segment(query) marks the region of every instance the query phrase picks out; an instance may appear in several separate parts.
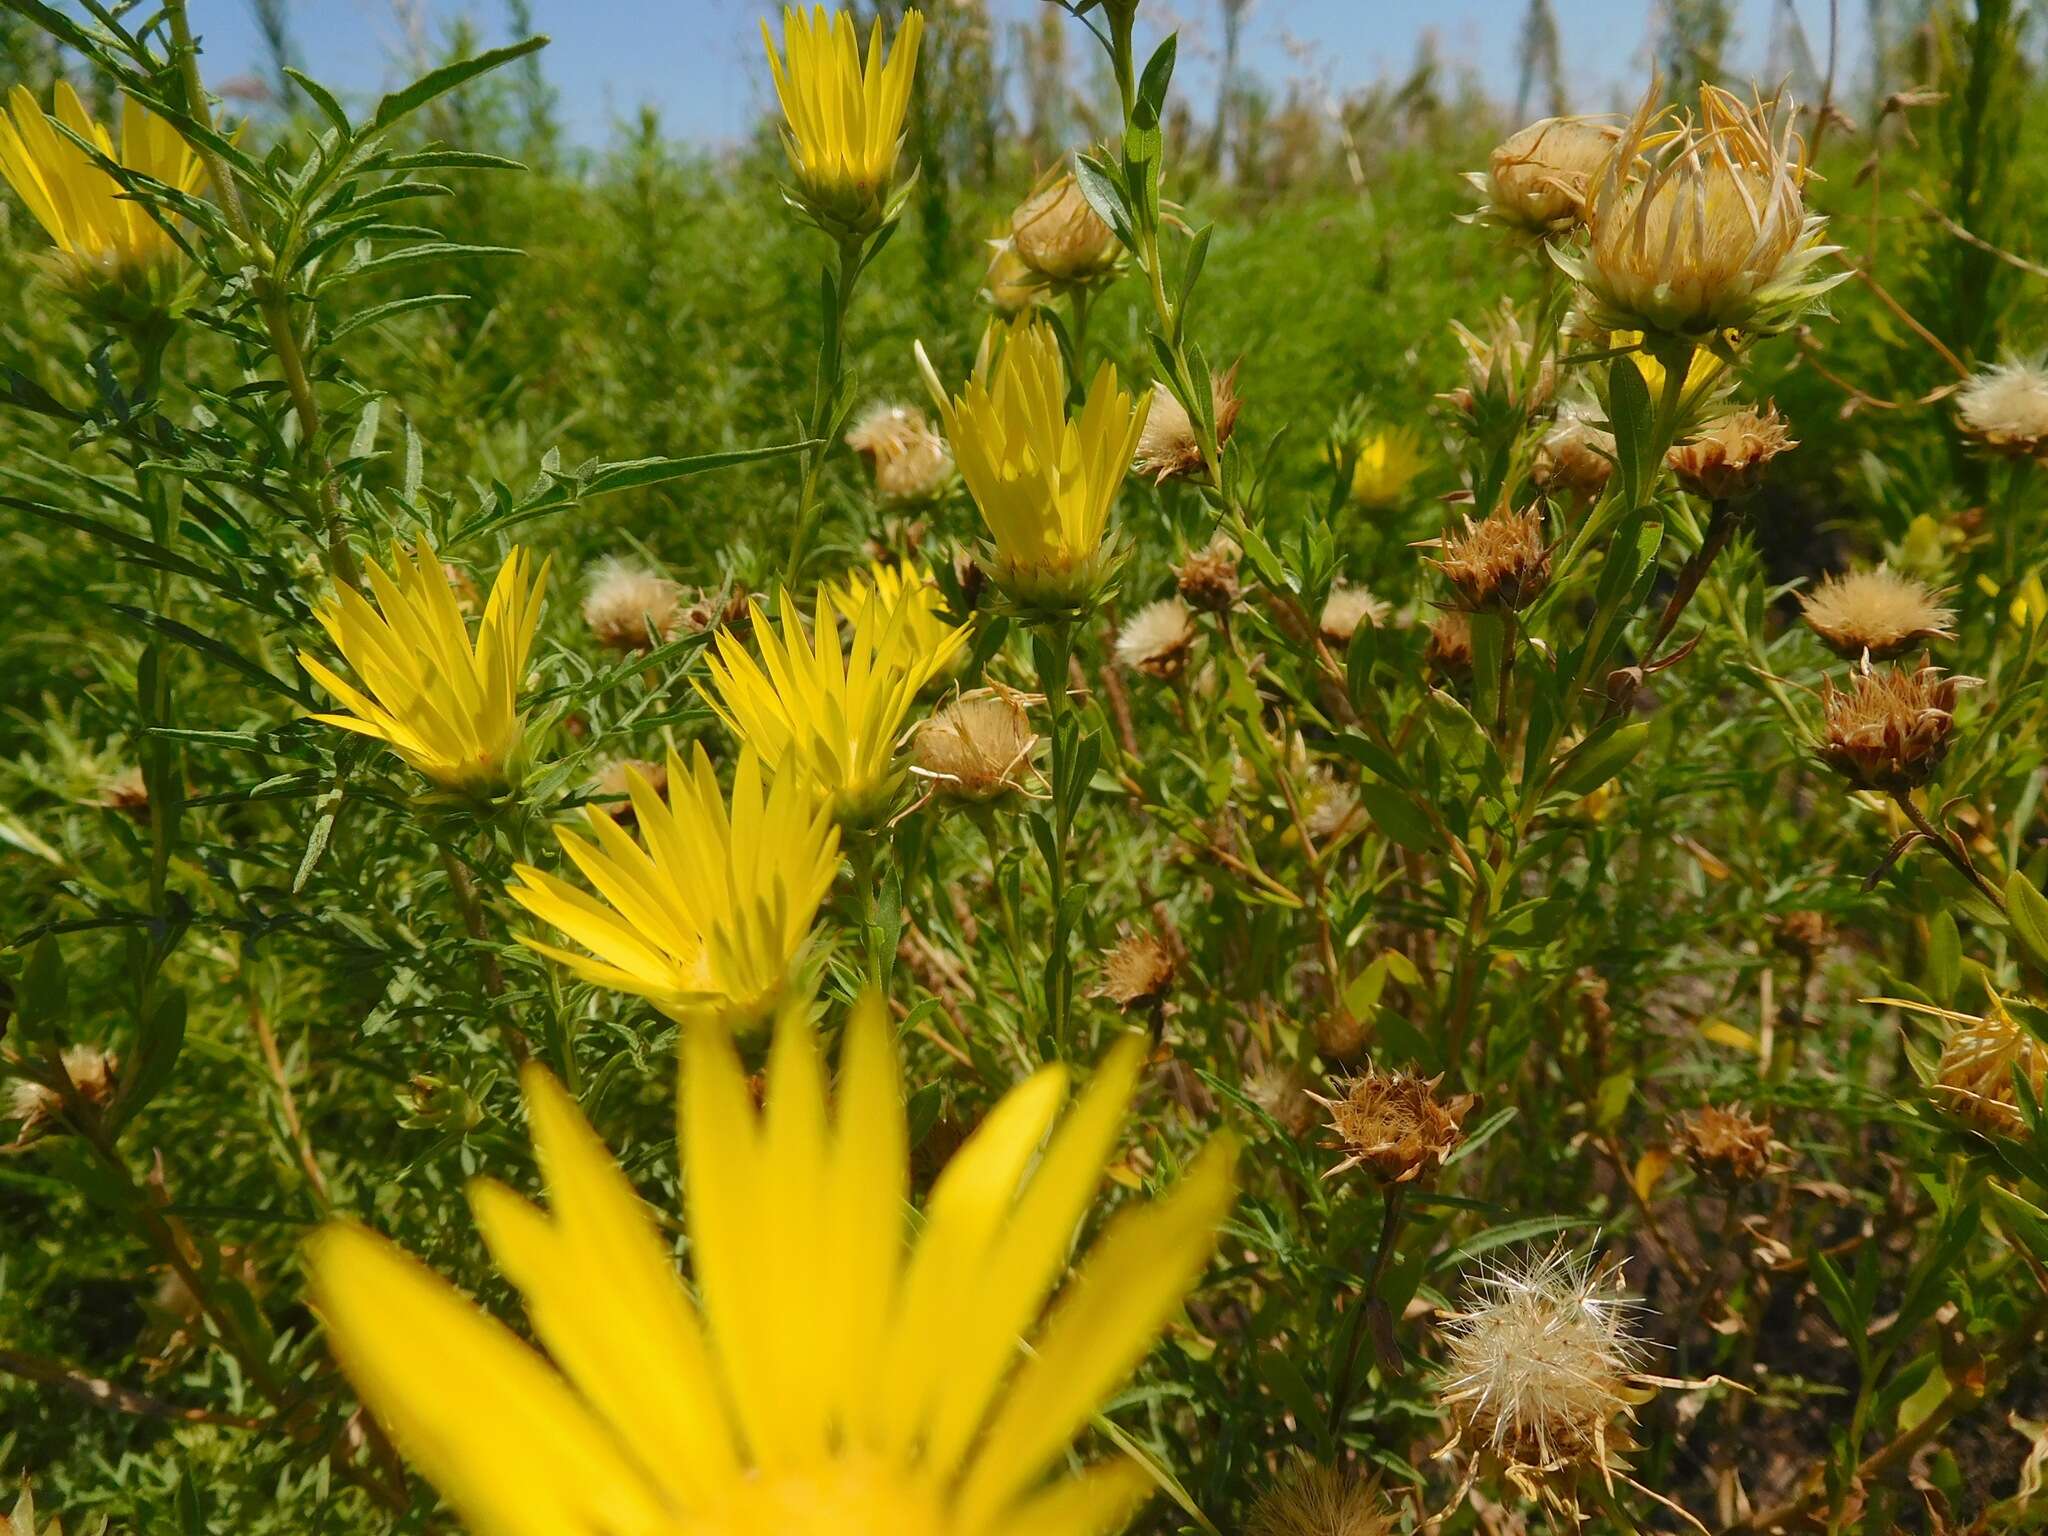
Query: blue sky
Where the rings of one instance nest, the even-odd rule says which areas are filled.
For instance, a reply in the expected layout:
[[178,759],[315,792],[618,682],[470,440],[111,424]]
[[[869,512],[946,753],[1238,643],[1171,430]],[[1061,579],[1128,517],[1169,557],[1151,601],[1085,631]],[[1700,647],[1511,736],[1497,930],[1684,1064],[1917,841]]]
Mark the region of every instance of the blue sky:
[[[771,9],[759,0],[530,0],[538,27],[555,39],[543,59],[561,95],[569,133],[579,144],[602,144],[614,123],[653,104],[673,137],[714,144],[744,132],[767,100],[757,21]],[[1306,73],[1302,58],[1339,91],[1408,64],[1425,29],[1434,29],[1446,56],[1471,63],[1494,92],[1514,90],[1521,0],[1255,0],[1246,26],[1247,67],[1275,82]],[[347,93],[370,94],[404,76],[420,30],[435,41],[454,18],[466,16],[493,42],[508,36],[504,0],[286,0],[297,49],[319,77]],[[1582,88],[1575,107],[1606,107],[1638,79],[1646,60],[1654,0],[1555,0],[1567,60]],[[260,67],[265,56],[248,0],[197,0],[193,8],[211,82]],[[1183,84],[1202,105],[1213,99],[1213,68],[1205,41],[1217,35],[1217,0],[1146,0],[1140,16],[1175,17],[1183,26]],[[1736,0],[1738,32],[1733,61],[1744,69],[1761,69],[1776,0]],[[1793,0],[1817,55],[1825,53],[1829,0]],[[1862,52],[1862,3],[1843,3],[1845,78]],[[1043,0],[989,0],[999,20],[1035,17]]]

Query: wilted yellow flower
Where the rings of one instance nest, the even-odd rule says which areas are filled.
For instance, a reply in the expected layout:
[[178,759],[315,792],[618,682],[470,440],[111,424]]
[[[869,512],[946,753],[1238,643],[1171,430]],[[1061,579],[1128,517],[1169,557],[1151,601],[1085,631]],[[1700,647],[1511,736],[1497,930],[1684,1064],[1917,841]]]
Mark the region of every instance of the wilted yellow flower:
[[1352,476],[1351,495],[1354,502],[1369,510],[1390,510],[1400,505],[1427,465],[1417,436],[1412,430],[1382,428],[1372,431],[1361,439]]
[[[54,127],[29,90],[17,84],[10,93],[11,116],[0,112],[0,172],[56,244],[62,277],[82,298],[105,301],[110,319],[137,319],[168,306],[183,254],[146,205],[129,196],[118,180]],[[70,83],[59,80],[55,90],[55,121],[95,146],[104,158],[181,193],[196,194],[204,175],[201,162],[175,128],[124,95],[118,148],[106,128],[90,118]]]
[[2010,457],[2048,457],[2048,369],[2039,364],[2014,361],[1984,369],[1969,379],[1956,395],[1958,419],[1963,431],[1992,451]]
[[936,498],[951,481],[953,470],[952,454],[944,439],[931,429],[922,411],[913,406],[880,403],[867,410],[845,434],[845,442],[868,460],[878,500],[888,504],[920,504]]
[[885,60],[880,18],[871,27],[863,63],[854,18],[849,11],[785,6],[783,14],[784,50],[780,56],[765,18],[760,25],[785,123],[783,138],[801,206],[830,234],[856,236],[874,232],[888,217],[924,19],[917,9],[906,10]]
[[1746,406],[1715,416],[1667,451],[1666,461],[1683,489],[1711,500],[1727,500],[1755,489],[1772,458],[1798,445],[1773,406],[1767,404],[1762,410]]
[[492,589],[474,644],[438,557],[423,536],[409,562],[401,544],[392,543],[393,576],[372,560],[366,571],[377,605],[346,585],[314,611],[317,619],[362,683],[354,687],[308,652],[300,652],[301,665],[351,713],[314,715],[319,721],[387,742],[402,759],[445,790],[489,793],[517,782],[525,767],[525,722],[517,706],[548,575],[547,560],[535,572],[525,551],[517,546],[507,555]]
[[1582,117],[1554,117],[1538,121],[1518,130],[1492,152],[1487,172],[1468,173],[1467,179],[1487,197],[1477,218],[1538,234],[1556,233],[1580,222],[1589,186],[1610,157],[1621,134],[1613,126]]
[[713,685],[696,688],[738,738],[754,747],[773,773],[799,775],[831,800],[835,815],[847,826],[864,827],[885,811],[902,778],[896,760],[896,742],[919,691],[953,661],[965,641],[966,629],[920,626],[917,602],[862,602],[852,614],[844,645],[827,590],[820,587],[815,608],[820,617],[809,635],[788,591],[781,594],[779,633],[758,604],[752,605],[752,628],[762,657],[757,663],[737,636],[721,630],[709,666]]
[[1839,690],[1831,678],[1823,680],[1824,733],[1819,755],[1858,788],[1900,793],[1926,784],[1950,748],[1958,691],[1978,680],[1947,675],[1923,658],[1917,668],[1897,663],[1878,670],[1866,659],[1852,672],[1850,688]]
[[1717,86],[1701,86],[1697,121],[1660,107],[1654,82],[1594,184],[1587,214],[1589,242],[1577,252],[1556,251],[1557,262],[1583,286],[1595,324],[1699,341],[1728,330],[1760,335],[1782,330],[1845,274],[1815,278],[1812,269],[1832,248],[1821,244],[1825,219],[1807,212],[1802,197],[1807,170],[1789,102],[1744,102]]
[[1022,787],[1033,770],[1033,755],[1039,740],[1021,700],[1002,690],[964,695],[930,717],[917,729],[912,743],[913,773],[930,782],[935,792],[952,799],[978,803],[998,799]]
[[928,673],[927,681],[949,675],[966,659],[965,626],[956,627],[947,622],[945,602],[928,568],[915,560],[871,561],[866,568],[822,588],[824,598],[847,624],[858,626],[860,611],[870,603],[879,603],[884,623],[900,609],[904,610],[907,633],[904,643],[910,654],[940,658]]
[[752,1108],[745,1069],[722,1031],[684,1032],[680,1127],[692,1287],[677,1276],[669,1245],[570,1098],[542,1068],[525,1072],[528,1113],[552,1209],[545,1213],[490,1180],[472,1185],[474,1209],[494,1259],[523,1295],[545,1358],[395,1246],[353,1224],[328,1225],[310,1245],[314,1296],[337,1358],[376,1417],[479,1536],[675,1531],[730,1536],[1114,1536],[1151,1491],[1143,1469],[1121,1456],[1075,1475],[1064,1464],[1093,1412],[1131,1373],[1205,1265],[1231,1197],[1230,1147],[1212,1146],[1164,1198],[1123,1211],[1105,1227],[1046,1316],[1126,1113],[1145,1055],[1135,1039],[1113,1049],[1055,1132],[1069,1073],[1050,1065],[1005,1096],[937,1180],[915,1245],[906,1244],[909,1156],[903,1088],[883,1004],[871,993],[852,1012],[829,1110],[822,1052],[802,1009],[784,1012],[768,1062],[765,1115]]
[[1023,319],[986,337],[975,370],[958,397],[948,397],[920,343],[916,355],[955,451],[962,477],[993,537],[991,576],[1014,603],[1027,610],[1071,613],[1093,603],[1113,571],[1117,556],[1109,534],[1109,517],[1141,436],[1149,399],[1122,390],[1114,366],[1105,360],[1094,377],[1079,416],[1067,417],[1067,369],[1051,327]]
[[645,775],[630,767],[623,773],[640,839],[637,843],[604,806],[584,807],[595,844],[562,827],[555,829],[562,848],[600,897],[526,864],[508,893],[528,911],[590,951],[585,955],[523,937],[521,941],[596,985],[646,998],[671,1018],[746,1028],[765,1019],[784,995],[838,865],[838,832],[800,775],[781,774],[765,789],[759,754],[744,746],[736,769],[729,812],[707,755],[699,743],[688,771],[672,748],[666,764],[666,803]]
[[1072,172],[1060,171],[1044,182],[1011,216],[1009,244],[1032,283],[1047,286],[1077,285],[1097,281],[1115,273],[1122,251],[1115,233],[1086,200]]
[[1852,660],[1867,654],[1874,660],[1888,660],[1927,640],[1952,638],[1953,611],[1939,605],[1938,596],[1926,583],[1879,566],[1874,569],[1848,572],[1829,577],[1799,597],[1805,622],[1832,651]]

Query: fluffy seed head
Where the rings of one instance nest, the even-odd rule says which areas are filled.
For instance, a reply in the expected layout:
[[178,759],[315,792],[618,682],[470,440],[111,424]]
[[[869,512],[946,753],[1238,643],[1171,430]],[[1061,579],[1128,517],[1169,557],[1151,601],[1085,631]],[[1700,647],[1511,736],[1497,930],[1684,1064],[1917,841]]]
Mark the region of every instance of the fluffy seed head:
[[1536,234],[1547,234],[1570,228],[1582,220],[1588,187],[1609,159],[1621,134],[1617,128],[1585,118],[1561,117],[1540,120],[1517,131],[1492,151],[1488,170],[1470,178],[1488,198],[1479,217]]
[[1363,827],[1365,819],[1357,788],[1320,766],[1310,772],[1300,789],[1302,824],[1310,838],[1323,850]]
[[1382,1072],[1368,1066],[1362,1073],[1332,1081],[1335,1097],[1311,1096],[1329,1111],[1333,1145],[1346,1154],[1324,1177],[1333,1177],[1355,1167],[1364,1167],[1382,1183],[1393,1184],[1409,1182],[1434,1171],[1462,1139],[1462,1123],[1475,1101],[1471,1095],[1437,1096],[1441,1078],[1424,1079],[1406,1071]]
[[1026,710],[1015,696],[1001,691],[965,695],[944,707],[920,725],[912,742],[913,773],[929,782],[936,794],[967,802],[988,802],[1021,788],[1032,769],[1032,756],[1039,739],[1031,727]]
[[1486,1266],[1468,1280],[1464,1311],[1447,1319],[1449,1358],[1439,1395],[1466,1434],[1511,1467],[1540,1473],[1582,1466],[1605,1467],[1608,1451],[1627,1445],[1627,1421],[1640,1397],[1631,1380],[1645,1353],[1631,1323],[1639,1304],[1621,1293],[1616,1271],[1596,1271],[1590,1260],[1559,1247],[1541,1256],[1526,1255],[1499,1267]]
[[1112,228],[1093,210],[1072,174],[1064,170],[1038,188],[1012,215],[1009,243],[1031,280],[1043,285],[1083,284],[1105,277],[1115,270],[1122,249]]
[[1319,632],[1325,643],[1336,648],[1347,646],[1362,622],[1378,628],[1387,622],[1391,611],[1388,604],[1363,587],[1340,583],[1333,585],[1319,618]]
[[1549,581],[1551,556],[1544,538],[1542,511],[1536,504],[1516,512],[1503,504],[1477,523],[1465,515],[1462,529],[1449,531],[1438,541],[1439,555],[1433,560],[1455,589],[1462,607],[1470,611],[1519,611],[1543,592]]
[[931,428],[923,412],[916,407],[879,402],[866,410],[845,435],[845,442],[868,460],[878,500],[892,505],[919,504],[932,500],[946,487],[953,474],[953,457],[943,438]]
[[[84,1102],[102,1109],[112,1100],[118,1069],[118,1057],[90,1044],[74,1044],[63,1049],[61,1061],[73,1088]],[[62,1112],[63,1098],[58,1092],[37,1082],[21,1078],[12,1085],[8,1100],[8,1117],[18,1122],[18,1135],[25,1139]]]
[[1596,499],[1604,490],[1615,463],[1615,439],[1604,426],[1599,408],[1591,402],[1574,399],[1561,403],[1554,423],[1539,445],[1530,473],[1536,486],[1554,494],[1568,494],[1587,504]]
[[1952,639],[1953,611],[1938,604],[1937,595],[1926,583],[1879,566],[1874,569],[1848,572],[1828,578],[1800,597],[1803,617],[1816,636],[1836,654],[1852,660],[1867,654],[1874,660],[1889,660],[1928,640]]
[[[1186,408],[1166,388],[1155,388],[1134,459],[1134,472],[1151,475],[1156,483],[1199,476],[1204,471],[1204,460],[1197,433]],[[1219,450],[1231,438],[1241,404],[1234,388],[1237,364],[1211,379],[1211,405]]]
[[1950,747],[1958,691],[1977,680],[1946,675],[1923,657],[1917,668],[1897,663],[1878,669],[1863,661],[1851,675],[1849,688],[1839,689],[1830,678],[1823,683],[1824,735],[1820,756],[1858,788],[1902,792],[1926,784]]
[[1723,1183],[1748,1182],[1759,1178],[1770,1169],[1772,1128],[1768,1121],[1751,1118],[1740,1105],[1721,1106],[1707,1105],[1676,1120],[1671,1128],[1674,1146],[1699,1173]]
[[594,638],[607,648],[623,652],[645,651],[673,638],[681,626],[682,608],[680,586],[641,564],[617,557],[608,557],[598,562],[591,571],[582,608],[583,617]]
[[1956,1019],[1936,1065],[1934,1090],[1938,1101],[1988,1135],[2018,1136],[2025,1131],[2025,1121],[2017,1106],[2014,1084],[2015,1074],[2024,1079],[2038,1102],[2048,1086],[2048,1048],[2011,1016],[2002,999],[1993,994],[1990,1012],[1982,1017]]
[[1767,404],[1761,411],[1745,406],[1716,417],[1667,452],[1667,461],[1683,489],[1712,500],[1726,500],[1754,489],[1771,459],[1797,445],[1773,406]]
[[1136,931],[1125,934],[1103,957],[1098,995],[1108,998],[1126,1013],[1135,1007],[1153,1007],[1163,1001],[1177,974],[1177,960],[1173,950],[1150,932]]
[[2015,361],[1989,367],[1975,374],[1956,395],[1959,424],[1964,432],[1991,451],[2007,456],[2048,458],[2048,366]]
[[1297,1138],[1305,1137],[1316,1124],[1317,1104],[1308,1087],[1308,1082],[1299,1069],[1292,1066],[1268,1062],[1247,1078],[1244,1085],[1245,1094],[1288,1135]]
[[1350,1471],[1317,1464],[1305,1464],[1289,1470],[1256,1504],[1246,1527],[1246,1536],[1393,1536],[1397,1526],[1377,1491]]
[[1194,611],[1177,596],[1154,601],[1137,612],[1122,625],[1114,645],[1115,657],[1120,664],[1154,678],[1170,680],[1181,675],[1199,637]]
[[1227,536],[1218,533],[1205,547],[1190,552],[1173,568],[1180,596],[1194,609],[1214,613],[1226,613],[1236,604],[1240,590],[1238,571],[1239,549]]
[[631,826],[637,824],[637,813],[632,797],[632,776],[637,774],[656,796],[665,795],[667,787],[667,770],[664,762],[644,759],[616,758],[604,762],[588,785],[589,799],[603,809],[620,825]]

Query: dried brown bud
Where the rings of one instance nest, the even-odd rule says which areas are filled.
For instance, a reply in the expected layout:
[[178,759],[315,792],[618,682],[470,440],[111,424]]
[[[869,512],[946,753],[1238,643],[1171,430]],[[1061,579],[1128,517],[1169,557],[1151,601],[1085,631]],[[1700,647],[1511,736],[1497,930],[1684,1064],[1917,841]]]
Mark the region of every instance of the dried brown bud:
[[1306,1136],[1315,1126],[1317,1115],[1317,1101],[1309,1090],[1308,1081],[1298,1068],[1268,1063],[1247,1079],[1244,1086],[1246,1095],[1288,1135],[1297,1138]]
[[1409,1182],[1434,1171],[1462,1139],[1462,1123],[1475,1101],[1469,1094],[1440,1099],[1435,1092],[1442,1078],[1425,1079],[1408,1072],[1383,1073],[1368,1066],[1361,1074],[1333,1081],[1337,1098],[1313,1097],[1331,1113],[1330,1127],[1337,1139],[1334,1144],[1347,1155],[1324,1176],[1335,1176],[1353,1167],[1363,1167],[1385,1184]]
[[637,811],[631,796],[631,774],[637,774],[657,796],[665,795],[667,786],[667,771],[665,763],[653,760],[620,758],[611,760],[602,765],[589,785],[588,796],[621,825],[634,825],[637,821]]
[[1820,756],[1858,788],[1900,793],[1926,784],[1949,749],[1958,690],[1977,680],[1946,675],[1923,658],[1918,667],[1895,664],[1879,669],[1863,662],[1853,674],[1846,691],[1824,680],[1822,694],[1826,728]]
[[1218,534],[1202,549],[1189,552],[1174,570],[1180,595],[1192,607],[1202,612],[1225,613],[1234,606],[1240,594],[1238,571],[1239,549],[1227,536]]
[[1667,461],[1684,490],[1714,501],[1728,500],[1754,489],[1761,481],[1765,467],[1777,455],[1797,445],[1773,406],[1767,404],[1762,411],[1746,406],[1716,417],[1667,453]]
[[1853,660],[1867,653],[1874,660],[1889,660],[1928,640],[1952,638],[1953,611],[1939,605],[1936,594],[1927,584],[1880,566],[1873,570],[1850,572],[1828,578],[1800,598],[1804,619],[1819,639],[1840,656]]
[[1471,627],[1468,615],[1459,610],[1450,610],[1439,614],[1432,622],[1424,652],[1424,666],[1433,674],[1444,677],[1462,677],[1470,673],[1473,659]]
[[1375,1486],[1352,1471],[1312,1463],[1290,1469],[1276,1486],[1264,1493],[1255,1505],[1246,1528],[1246,1536],[1393,1536],[1399,1526]]
[[1612,433],[1600,425],[1597,407],[1578,401],[1568,401],[1559,408],[1557,420],[1539,445],[1531,470],[1532,481],[1540,488],[1554,494],[1568,494],[1586,503],[1596,499],[1604,490],[1614,467],[1615,443]]
[[1809,961],[1818,960],[1835,942],[1835,927],[1825,913],[1810,909],[1798,909],[1785,912],[1777,920],[1775,940],[1779,947],[1789,953]]
[[945,489],[954,473],[950,448],[917,407],[882,403],[870,407],[848,430],[843,440],[868,460],[878,500],[892,504],[916,504],[929,501]]
[[1671,1129],[1674,1146],[1700,1175],[1725,1183],[1748,1182],[1762,1177],[1770,1170],[1772,1129],[1769,1123],[1750,1117],[1738,1104],[1725,1107],[1709,1105],[1676,1120]]
[[1030,280],[1048,284],[1085,283],[1105,276],[1114,270],[1121,254],[1121,245],[1111,227],[1093,210],[1071,173],[1061,172],[1020,205],[1012,215],[1009,244]]
[[1539,120],[1517,131],[1491,152],[1489,170],[1477,180],[1489,199],[1482,216],[1538,233],[1565,228],[1582,221],[1589,181],[1605,165],[1621,135],[1615,127],[1580,118],[1564,117]]
[[[110,1104],[117,1083],[118,1057],[93,1045],[77,1044],[64,1048],[61,1054],[62,1066],[73,1090],[83,1102],[97,1109]],[[24,1078],[14,1082],[8,1101],[8,1117],[18,1122],[18,1139],[27,1140],[31,1135],[49,1128],[64,1111],[64,1096],[45,1084]]]
[[1174,952],[1152,933],[1139,931],[1125,934],[1102,959],[1100,984],[1096,994],[1108,998],[1126,1013],[1135,1007],[1155,1008],[1163,1002],[1174,981],[1178,967]]
[[1364,1051],[1366,1040],[1364,1026],[1349,1010],[1339,1005],[1324,1012],[1315,1019],[1313,1030],[1318,1052],[1329,1062],[1346,1063],[1356,1060]]
[[1516,512],[1503,505],[1476,524],[1467,514],[1461,530],[1451,530],[1436,542],[1441,552],[1432,562],[1442,570],[1467,611],[1512,611],[1524,608],[1549,585],[1551,555],[1544,538],[1542,511],[1536,505]]

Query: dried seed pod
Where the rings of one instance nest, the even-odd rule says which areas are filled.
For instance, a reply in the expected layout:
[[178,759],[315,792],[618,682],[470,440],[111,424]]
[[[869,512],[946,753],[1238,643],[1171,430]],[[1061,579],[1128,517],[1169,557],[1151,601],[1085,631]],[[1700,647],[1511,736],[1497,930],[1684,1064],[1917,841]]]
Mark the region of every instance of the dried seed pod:
[[1437,1096],[1441,1077],[1426,1079],[1405,1071],[1381,1072],[1369,1066],[1356,1075],[1332,1081],[1336,1097],[1311,1096],[1331,1113],[1330,1128],[1344,1157],[1324,1176],[1331,1177],[1355,1167],[1364,1167],[1382,1183],[1393,1184],[1409,1182],[1435,1171],[1463,1139],[1462,1124],[1475,1101],[1471,1095]]
[[1865,661],[1852,673],[1848,689],[1838,688],[1831,679],[1823,682],[1824,737],[1819,755],[1858,788],[1900,793],[1925,785],[1950,748],[1958,690],[1977,680],[1947,675],[1923,658],[1917,667],[1894,664],[1878,670]]

